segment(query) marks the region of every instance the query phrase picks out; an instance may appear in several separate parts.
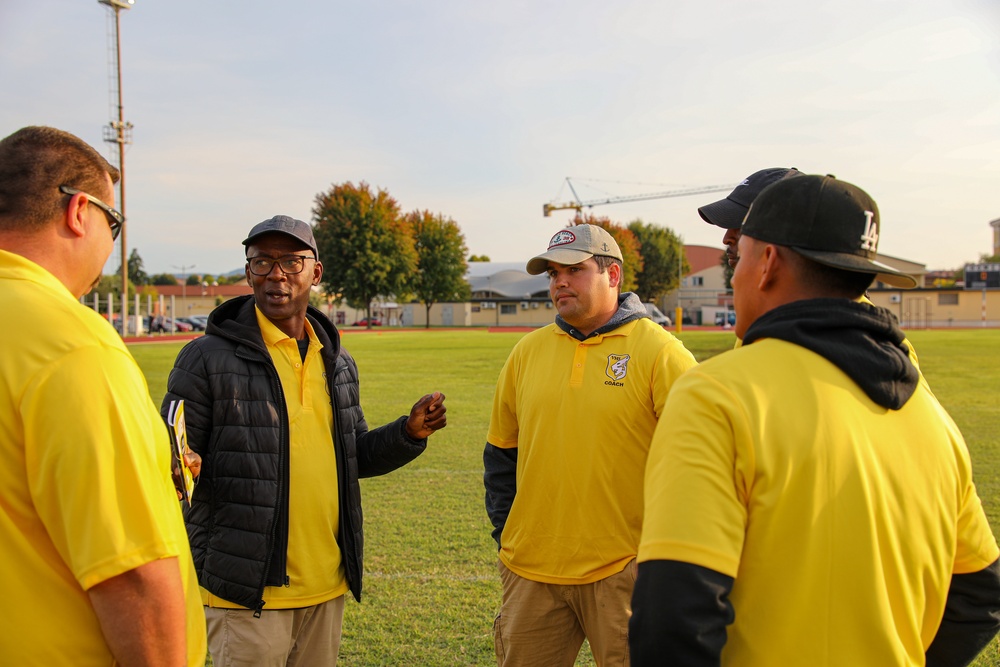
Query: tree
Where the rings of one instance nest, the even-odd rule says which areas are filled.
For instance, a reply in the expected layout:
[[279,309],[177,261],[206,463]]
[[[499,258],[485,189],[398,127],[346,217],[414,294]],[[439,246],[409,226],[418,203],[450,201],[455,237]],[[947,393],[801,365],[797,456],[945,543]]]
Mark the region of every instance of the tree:
[[245,275],[241,273],[237,275],[233,275],[221,274],[215,278],[216,283],[219,285],[240,284],[245,280]]
[[489,256],[485,255],[470,255],[467,262],[491,262]]
[[[106,299],[109,293],[113,295],[120,307],[121,287],[120,273],[110,275],[102,275],[92,288],[90,292],[85,296],[85,300],[92,300],[95,293],[99,295],[102,300]],[[136,294],[135,285],[129,281],[129,294]]]
[[201,284],[201,279],[199,275],[195,274],[189,274],[186,279],[185,284],[189,286],[196,286]]
[[177,285],[179,280],[172,274],[166,273],[159,273],[161,274],[156,274],[150,277],[150,284],[158,286]]
[[398,299],[406,296],[408,281],[418,266],[413,240],[399,214],[399,205],[385,190],[379,189],[375,193],[365,181],[356,185],[347,181],[317,195],[312,212],[315,232],[320,258],[326,268],[322,281],[328,293],[342,296],[352,307],[365,309],[370,329],[372,301],[376,298],[394,296]]
[[414,241],[417,258],[417,269],[412,278],[410,286],[417,298],[426,308],[426,327],[430,328],[430,309],[436,303],[446,301],[464,301],[470,297],[470,287],[464,276],[468,267],[464,257],[467,250],[464,238],[457,223],[441,215],[435,215],[425,210],[412,212],[403,217],[409,227]]
[[612,222],[609,218],[596,216],[577,212],[576,216],[571,220],[570,227],[577,225],[588,224],[599,226],[606,229],[619,246],[623,259],[623,274],[621,292],[634,291],[637,284],[636,276],[643,270],[643,260],[639,247],[640,243],[633,232],[617,223]]
[[637,286],[635,290],[642,301],[653,301],[657,298],[678,288],[680,275],[688,265],[684,252],[681,238],[669,228],[647,223],[638,218],[629,224],[628,228],[639,241],[642,260],[642,268],[636,275]]
[[[127,261],[127,266],[128,280],[134,285],[144,285],[149,283],[149,278],[143,268],[143,261],[138,253],[137,249],[133,249],[130,254]],[[115,270],[119,276],[121,272],[121,265]]]

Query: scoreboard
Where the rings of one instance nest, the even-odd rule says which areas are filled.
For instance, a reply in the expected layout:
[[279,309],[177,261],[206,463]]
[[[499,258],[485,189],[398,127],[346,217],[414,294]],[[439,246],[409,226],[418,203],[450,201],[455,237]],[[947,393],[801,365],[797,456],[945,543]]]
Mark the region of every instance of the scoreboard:
[[983,263],[981,264],[967,264],[964,269],[965,279],[965,289],[1000,288],[1000,263]]

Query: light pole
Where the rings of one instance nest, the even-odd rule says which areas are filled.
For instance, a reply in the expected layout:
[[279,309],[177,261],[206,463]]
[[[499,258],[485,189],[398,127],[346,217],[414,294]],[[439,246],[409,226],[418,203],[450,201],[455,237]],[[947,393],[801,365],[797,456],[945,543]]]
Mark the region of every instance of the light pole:
[[[98,0],[99,4],[105,5],[112,9],[115,19],[115,51],[117,102],[117,122],[113,121],[104,128],[104,141],[118,144],[118,166],[120,173],[118,207],[122,214],[126,214],[124,148],[126,143],[131,143],[132,124],[124,122],[123,111],[121,75],[120,11],[130,9],[135,0]],[[123,336],[125,331],[128,314],[128,260],[126,236],[128,230],[123,226],[120,233],[122,296],[122,310]]]
[[[182,266],[171,265],[175,268],[180,269],[182,276],[182,314],[186,316],[187,313],[186,308],[186,295],[187,277],[186,270],[194,268],[196,267],[193,265],[180,265]],[[176,320],[176,313],[172,313],[173,319]]]

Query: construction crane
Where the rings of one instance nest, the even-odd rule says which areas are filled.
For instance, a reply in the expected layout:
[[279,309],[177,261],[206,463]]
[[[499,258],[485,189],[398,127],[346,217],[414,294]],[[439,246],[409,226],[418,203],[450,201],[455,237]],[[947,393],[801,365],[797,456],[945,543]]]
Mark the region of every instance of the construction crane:
[[728,191],[734,188],[736,184],[704,186],[645,194],[609,197],[602,199],[582,201],[577,194],[570,177],[566,177],[566,183],[572,192],[576,202],[550,203],[543,204],[543,215],[548,218],[553,210],[574,209],[579,213],[582,209],[600,205],[674,197]]

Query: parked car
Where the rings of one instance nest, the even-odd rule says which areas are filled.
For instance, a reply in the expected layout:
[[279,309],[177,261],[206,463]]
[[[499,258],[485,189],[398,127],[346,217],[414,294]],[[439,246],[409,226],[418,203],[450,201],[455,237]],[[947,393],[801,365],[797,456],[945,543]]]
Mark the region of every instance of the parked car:
[[[354,322],[352,326],[359,326],[364,327],[368,326],[368,319],[366,318]],[[371,318],[371,326],[381,326],[382,324],[381,320],[376,318]]]
[[183,323],[187,324],[191,326],[191,330],[196,331],[205,331],[205,324],[197,318],[192,316],[193,317],[183,317],[177,318],[178,325]]
[[[155,316],[151,318],[145,318],[146,322],[146,330],[150,333],[167,333],[171,332],[171,319],[160,316]],[[174,331],[181,332],[189,332],[193,330],[193,325],[178,318],[174,326]]]
[[735,311],[730,310],[724,313],[719,311],[715,315],[715,326],[725,326],[727,321],[729,326],[734,326],[736,320]]
[[652,303],[646,302],[644,305],[648,315],[653,322],[662,326],[667,327],[672,325],[670,318],[660,311],[657,306]]
[[192,315],[189,319],[193,320],[201,324],[201,330],[205,330],[207,327],[208,319],[208,315]]

